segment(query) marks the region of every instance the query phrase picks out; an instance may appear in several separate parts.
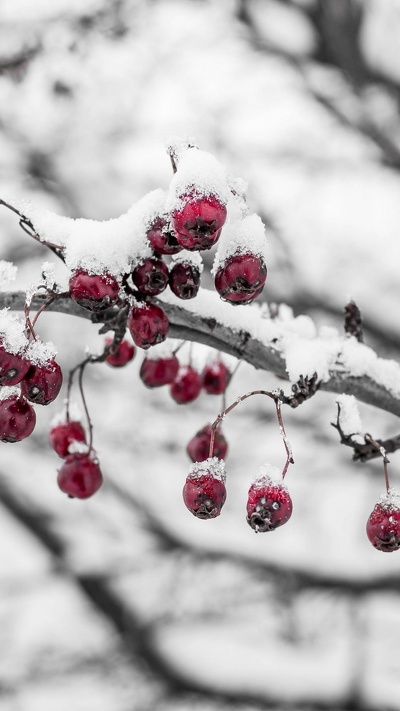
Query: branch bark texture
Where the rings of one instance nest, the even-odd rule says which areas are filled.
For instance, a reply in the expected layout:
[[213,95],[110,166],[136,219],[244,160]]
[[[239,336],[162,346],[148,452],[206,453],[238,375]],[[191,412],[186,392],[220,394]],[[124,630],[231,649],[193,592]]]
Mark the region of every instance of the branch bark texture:
[[[200,301],[195,307],[174,303],[170,300],[159,300],[170,319],[170,336],[201,343],[232,355],[247,362],[256,368],[274,373],[288,380],[285,358],[279,342],[266,343],[254,336],[254,324],[258,318],[262,326],[263,314],[261,310],[257,313],[251,308],[251,327],[247,331],[246,326],[233,328],[229,320],[218,311],[214,316],[207,302]],[[360,401],[386,411],[400,417],[400,398],[371,376],[357,377],[345,370],[339,362],[332,367],[329,378],[320,383],[319,389],[330,392],[352,394]],[[76,316],[90,320],[94,323],[103,324],[115,315],[116,309],[97,314],[93,314],[78,305],[68,297],[60,299],[49,305],[47,310]],[[0,309],[5,307],[17,311],[24,311],[25,292],[0,293]],[[46,302],[46,296],[37,296],[32,303],[32,310],[37,310]],[[234,310],[233,306],[227,305],[224,314]],[[382,365],[388,362],[382,359]]]

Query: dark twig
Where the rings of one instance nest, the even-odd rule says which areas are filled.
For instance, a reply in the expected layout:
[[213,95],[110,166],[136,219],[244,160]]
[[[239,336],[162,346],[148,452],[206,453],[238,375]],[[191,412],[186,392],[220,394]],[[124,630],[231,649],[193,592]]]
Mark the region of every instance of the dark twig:
[[354,301],[350,301],[345,307],[345,322],[344,326],[345,332],[355,337],[361,344],[364,340],[362,320],[361,313],[359,309]]

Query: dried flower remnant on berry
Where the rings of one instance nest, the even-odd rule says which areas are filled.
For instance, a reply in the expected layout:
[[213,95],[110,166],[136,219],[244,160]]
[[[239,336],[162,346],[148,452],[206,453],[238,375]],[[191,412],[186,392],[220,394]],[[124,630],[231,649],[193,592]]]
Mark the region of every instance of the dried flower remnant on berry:
[[255,532],[266,532],[274,530],[288,521],[292,513],[292,502],[287,487],[283,484],[281,474],[277,468],[270,465],[265,465],[260,471],[260,475],[251,485],[248,492],[247,511],[247,522]]

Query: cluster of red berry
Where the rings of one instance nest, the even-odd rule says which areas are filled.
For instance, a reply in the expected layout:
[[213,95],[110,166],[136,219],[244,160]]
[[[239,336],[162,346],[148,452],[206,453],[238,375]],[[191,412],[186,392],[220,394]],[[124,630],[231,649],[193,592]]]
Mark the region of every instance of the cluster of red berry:
[[[146,349],[166,339],[169,325],[168,318],[163,308],[149,300],[165,291],[168,285],[177,297],[183,299],[195,298],[199,290],[202,265],[198,255],[178,254],[184,249],[190,252],[207,250],[217,242],[226,218],[226,208],[213,196],[197,197],[191,194],[181,197],[183,205],[179,211],[173,212],[168,219],[163,215],[157,215],[147,230],[147,239],[154,256],[143,258],[130,273],[123,276],[122,282],[109,273],[91,273],[79,268],[72,273],[69,283],[69,295],[81,306],[92,311],[102,311],[123,301],[130,295],[131,303],[128,319],[128,326],[135,344]],[[215,273],[215,287],[221,298],[233,304],[248,304],[260,294],[266,281],[267,270],[262,256],[249,253],[237,253],[228,257]],[[162,257],[172,255],[172,263],[170,269]]]
[[0,341],[0,439],[4,442],[15,442],[23,440],[33,432],[36,422],[36,415],[32,404],[47,405],[55,400],[61,389],[63,378],[61,369],[57,362],[51,357],[47,357],[45,345],[37,341],[30,343],[28,339],[24,337],[15,319],[10,319],[11,328],[17,333],[17,341],[10,340],[7,330],[1,334]]

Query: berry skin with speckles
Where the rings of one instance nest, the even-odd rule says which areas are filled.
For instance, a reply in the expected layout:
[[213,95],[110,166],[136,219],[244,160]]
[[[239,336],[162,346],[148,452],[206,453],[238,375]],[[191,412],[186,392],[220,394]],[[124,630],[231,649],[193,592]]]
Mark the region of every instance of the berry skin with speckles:
[[182,246],[178,242],[175,232],[173,230],[168,224],[166,220],[162,218],[158,218],[151,226],[147,233],[147,238],[153,250],[158,253],[164,255],[173,255],[178,253],[182,250]]
[[13,395],[0,401],[0,441],[5,442],[14,443],[22,440],[28,437],[33,432],[36,422],[36,415],[33,408],[24,396],[17,395]]
[[74,442],[86,443],[86,434],[80,422],[76,421],[66,421],[52,427],[49,434],[49,441],[51,446],[58,455],[62,458],[68,457],[69,452],[69,447]]
[[85,453],[74,453],[67,456],[64,463],[59,471],[57,481],[59,488],[71,498],[85,499],[91,497],[101,486],[103,482],[103,477],[98,462]]
[[213,468],[211,466],[209,470],[205,469],[203,473],[189,474],[186,480],[183,490],[183,498],[185,505],[192,514],[197,518],[205,520],[215,518],[220,515],[221,511],[226,499],[226,489],[224,481],[213,472]]
[[134,284],[141,294],[149,296],[155,296],[163,292],[167,287],[169,279],[169,272],[168,267],[161,259],[154,257],[145,258],[132,272],[132,279]]
[[217,272],[215,276],[215,287],[221,298],[233,304],[240,304],[244,305],[250,303],[262,293],[267,275],[267,269],[263,260],[255,255],[251,254],[239,254],[229,257],[225,263]]
[[164,310],[160,307],[151,303],[142,303],[131,307],[128,318],[127,324],[134,342],[138,346],[144,349],[162,342],[166,339],[169,326],[169,320]]
[[184,206],[172,213],[172,224],[174,229],[177,234],[177,240],[182,247],[188,250],[206,250],[211,248],[218,240],[221,233],[221,229],[226,220],[227,211],[225,206],[214,195],[205,196],[185,195],[181,197]]
[[[135,347],[128,341],[124,339],[118,345],[114,352],[110,352],[105,361],[109,366],[116,368],[123,367],[134,358],[135,354]],[[109,337],[106,340],[105,345],[109,346],[113,343],[113,339]]]
[[174,380],[170,386],[170,393],[173,399],[179,404],[185,404],[194,401],[200,395],[202,388],[202,381],[201,376],[195,369],[188,365],[180,367]]
[[292,501],[288,491],[285,486],[263,479],[265,480],[256,480],[251,486],[248,493],[247,510],[247,523],[257,532],[263,532],[272,531],[286,523],[290,518],[292,514]]
[[[196,434],[189,442],[187,446],[187,451],[188,455],[193,462],[202,462],[209,458],[210,454],[209,452],[210,448],[211,436],[212,429],[211,424],[207,424],[200,430]],[[219,459],[225,459],[228,451],[228,444],[221,430],[218,426],[215,431],[214,446],[214,450],[211,456],[215,456]]]
[[27,399],[36,404],[47,405],[54,401],[58,395],[62,387],[63,379],[61,368],[55,360],[50,360],[40,364],[31,366],[23,381],[21,383],[21,392]]
[[368,538],[375,548],[383,552],[394,552],[400,548],[400,509],[387,503],[377,503],[370,516],[367,522],[366,529]]
[[172,383],[176,376],[179,368],[179,362],[176,356],[172,356],[167,358],[160,358],[156,359],[150,358],[145,358],[141,366],[139,375],[143,383],[149,388],[154,388],[163,386]]
[[69,291],[71,298],[84,308],[95,312],[104,310],[112,306],[117,302],[119,293],[119,284],[115,277],[107,273],[101,274],[90,274],[84,270],[76,270],[71,276],[69,283]]
[[6,347],[0,341],[0,386],[13,386],[21,382],[27,373],[31,365],[29,360],[25,359],[20,354],[13,354],[7,351]]
[[220,360],[218,360],[205,365],[202,373],[203,389],[209,394],[219,395],[225,392],[230,380],[231,373],[227,366]]
[[177,262],[171,269],[169,277],[169,284],[172,291],[178,298],[185,300],[195,298],[200,288],[200,271],[193,265],[186,263],[181,263]]

